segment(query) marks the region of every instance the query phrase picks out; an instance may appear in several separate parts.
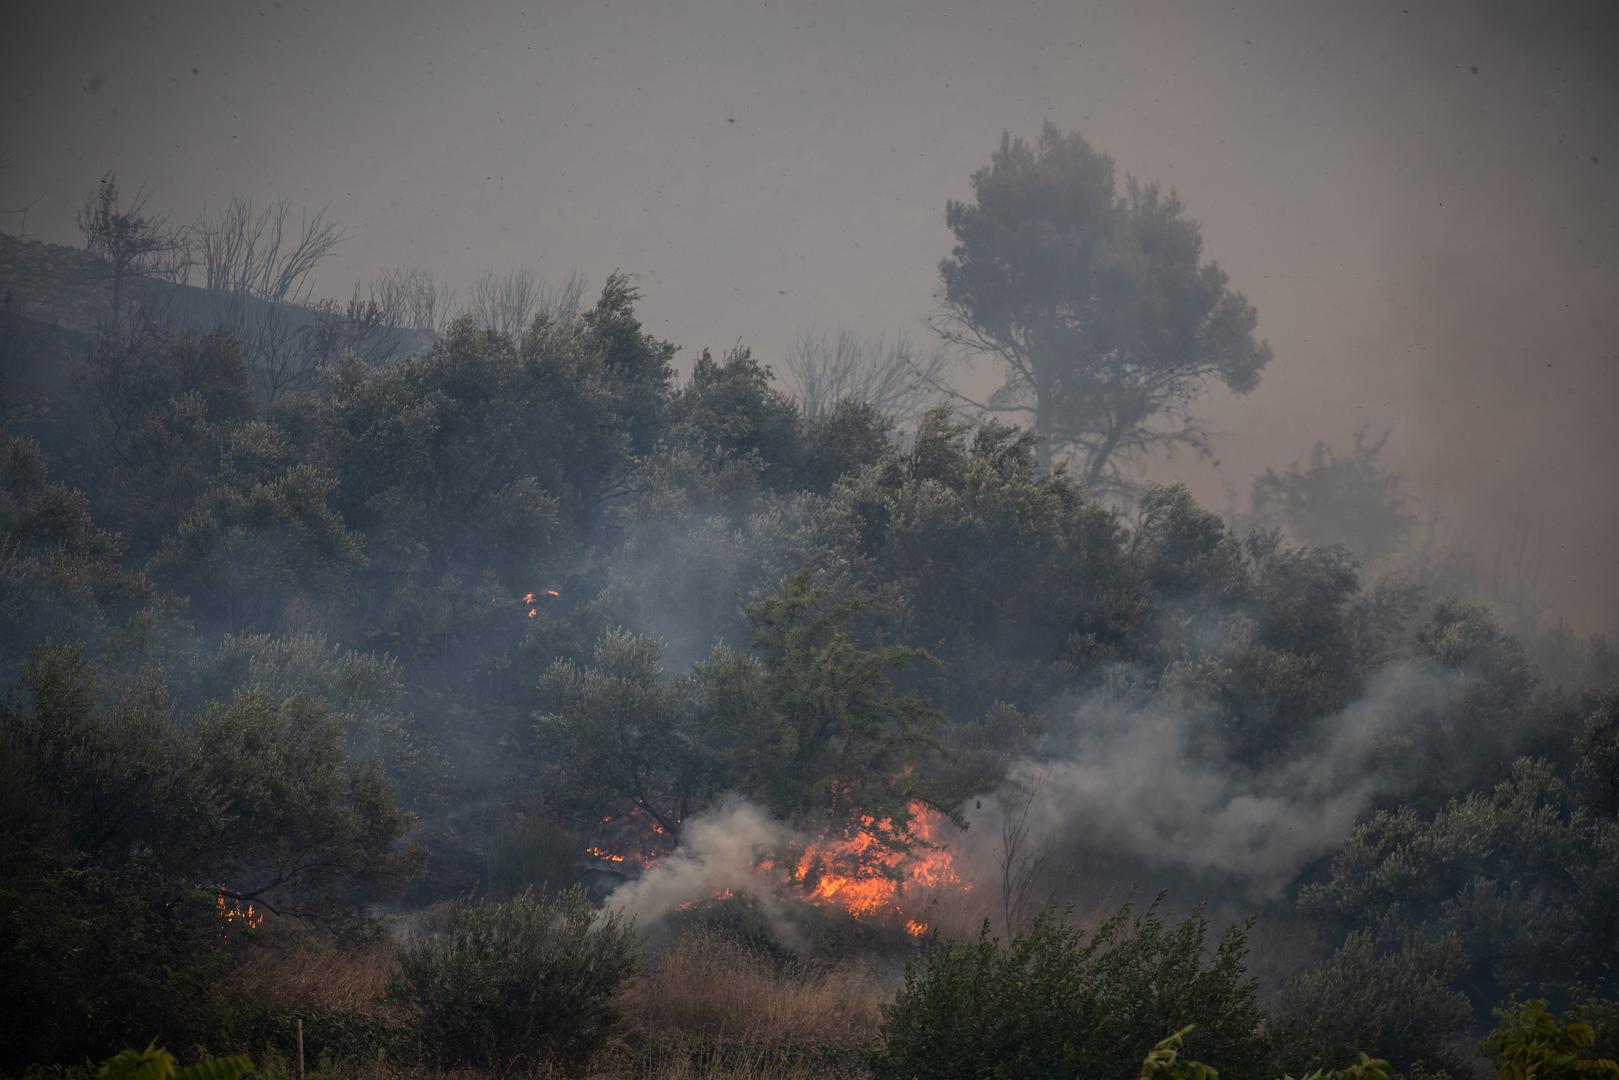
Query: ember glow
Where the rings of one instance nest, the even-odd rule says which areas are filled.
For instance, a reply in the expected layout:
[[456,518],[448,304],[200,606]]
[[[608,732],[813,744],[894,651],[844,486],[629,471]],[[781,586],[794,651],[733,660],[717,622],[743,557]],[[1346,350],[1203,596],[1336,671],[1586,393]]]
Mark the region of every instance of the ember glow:
[[241,899],[228,895],[222,888],[216,895],[216,912],[227,925],[238,925],[250,930],[257,929],[264,922],[264,913],[256,908],[250,900],[244,905]]
[[625,864],[644,871],[654,865],[673,848],[668,831],[646,811],[637,806],[631,806],[626,812],[604,814],[600,820],[600,834],[598,843],[585,849],[585,854],[611,864]]
[[[526,617],[530,619],[536,618],[540,612],[537,606],[537,593],[530,591],[522,595],[519,602],[523,605],[527,605]],[[555,589],[545,589],[544,596],[548,598],[560,598],[560,592]]]

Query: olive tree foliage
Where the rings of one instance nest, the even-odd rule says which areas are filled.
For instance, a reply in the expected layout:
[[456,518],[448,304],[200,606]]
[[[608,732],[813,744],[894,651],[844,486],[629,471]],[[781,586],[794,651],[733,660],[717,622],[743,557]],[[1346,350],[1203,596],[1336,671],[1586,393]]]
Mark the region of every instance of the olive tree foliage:
[[940,349],[924,356],[904,333],[867,341],[846,328],[831,336],[810,329],[799,334],[784,364],[788,385],[804,416],[812,422],[830,414],[841,401],[866,406],[901,423],[914,421],[932,394],[931,385],[944,377],[949,355]]
[[1061,1078],[1130,1076],[1142,1065],[1142,1049],[1192,1024],[1198,1025],[1186,1037],[1188,1052],[1220,1064],[1220,1075],[1237,1080],[1264,1080],[1269,1053],[1255,986],[1245,969],[1246,928],[1234,925],[1213,943],[1201,911],[1176,924],[1167,923],[1155,909],[1134,914],[1127,905],[1088,933],[1049,907],[1004,946],[990,935],[987,921],[975,941],[937,940],[907,968],[905,983],[883,1015],[882,1042],[873,1059],[871,1072],[879,1080],[924,1076]]
[[1331,863],[1327,879],[1306,885],[1298,896],[1301,910],[1341,927],[1366,929],[1384,945],[1421,933],[1456,936],[1474,962],[1464,986],[1480,1001],[1498,1000],[1513,990],[1573,986],[1601,976],[1618,928],[1610,897],[1619,885],[1619,821],[1593,815],[1546,762],[1527,758],[1515,762],[1508,777],[1492,788],[1471,792],[1426,815],[1409,806],[1377,811],[1355,828]]
[[412,819],[394,805],[391,783],[378,765],[353,763],[344,753],[342,726],[312,699],[301,695],[278,699],[258,689],[178,718],[162,672],[148,673],[117,688],[107,701],[101,678],[75,643],[36,646],[0,713],[0,734],[18,748],[63,814],[69,847],[115,870],[142,858],[173,879],[200,887],[226,882],[229,894],[277,910],[315,916],[339,913],[353,888],[386,894],[419,872],[422,852],[396,846]]
[[1368,932],[1354,932],[1332,957],[1293,976],[1268,1004],[1271,1014],[1267,1025],[1282,1065],[1299,1071],[1325,1061],[1346,1060],[1365,1047],[1390,1060],[1401,1072],[1409,1074],[1414,1066],[1464,1077],[1470,1072],[1467,1039],[1473,1017],[1471,1003],[1454,985],[1468,970],[1467,954],[1454,936],[1436,940],[1414,939],[1395,949],[1379,950]]
[[894,685],[902,671],[931,659],[923,651],[889,641],[881,631],[877,598],[863,595],[835,596],[804,570],[790,576],[775,593],[746,608],[753,649],[719,646],[689,674],[665,679],[660,641],[618,629],[602,635],[589,667],[559,660],[542,680],[556,707],[536,727],[553,783],[574,803],[587,806],[623,801],[640,808],[676,839],[683,821],[727,791],[740,793],[783,818],[852,821],[863,815],[894,820],[904,834],[910,800],[918,797],[951,810],[953,793],[932,789],[905,766],[926,760],[942,715],[925,695]]
[[682,821],[700,804],[705,776],[695,750],[698,721],[696,691],[690,676],[666,682],[662,662],[663,644],[654,639],[616,628],[599,639],[589,668],[559,659],[546,672],[541,683],[556,705],[554,711],[540,718],[537,730],[542,745],[553,755],[572,800],[593,808],[621,799],[635,805],[674,838],[678,838]]
[[184,278],[189,260],[189,250],[185,233],[170,226],[167,219],[148,210],[150,192],[142,186],[125,202],[118,189],[116,174],[110,171],[102,177],[96,189],[87,195],[75,218],[89,252],[101,261],[110,289],[111,312],[115,324],[124,317],[125,288],[132,277]]
[[625,984],[642,969],[642,959],[635,929],[616,914],[599,915],[582,889],[574,888],[557,894],[524,892],[504,902],[458,902],[429,930],[405,943],[398,951],[399,970],[390,978],[390,996],[409,1012],[426,1057],[442,1065],[470,1065],[508,1075],[515,1067],[530,1070],[545,1064],[561,1067],[569,1075],[577,1075],[601,1046],[619,1015],[618,997]]
[[139,661],[144,655],[159,624],[159,599],[148,577],[123,565],[124,538],[95,525],[87,496],[81,491],[51,482],[38,444],[0,430],[0,679],[8,681],[17,673],[32,643],[57,637],[69,630]]
[[1080,137],[1047,124],[1036,144],[1005,134],[989,165],[972,176],[973,200],[948,203],[947,220],[957,240],[951,256],[940,264],[942,312],[935,325],[949,346],[995,361],[1006,375],[1002,386],[982,402],[935,383],[977,411],[1025,417],[1041,442],[1041,460],[1071,459],[1085,485],[1123,487],[1129,466],[1148,452],[1185,447],[1207,453],[1209,437],[1196,412],[1198,396],[1215,383],[1241,395],[1253,389],[1272,356],[1268,345],[1255,339],[1256,311],[1216,264],[1203,258],[1200,224],[1187,217],[1177,196],[1131,178],[1119,193],[1113,160]]

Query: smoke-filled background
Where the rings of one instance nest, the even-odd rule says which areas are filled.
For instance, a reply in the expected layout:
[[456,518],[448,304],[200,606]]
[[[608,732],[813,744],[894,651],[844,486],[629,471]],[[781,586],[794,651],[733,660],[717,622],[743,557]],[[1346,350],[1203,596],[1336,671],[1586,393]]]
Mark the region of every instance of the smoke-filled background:
[[[1146,1046],[1194,1022],[1187,1049],[1237,1080],[1310,1073],[1376,1050],[1407,1076],[1474,1076],[1496,1005],[1540,996],[1597,1024],[1595,1053],[1618,1054],[1619,936],[1619,482],[1618,5],[853,3],[277,3],[15,4],[0,27],[0,884],[0,1014],[25,1019],[0,1069],[95,1059],[159,1035],[171,1045],[282,1055],[306,1018],[321,1075],[425,1076],[445,1066],[665,1076],[757,1047],[841,1077],[1004,1074],[961,1064],[995,1039],[952,1045],[964,1008],[1016,999],[973,982],[1048,957],[1112,1019],[1015,1028],[1040,1076],[1133,1075]],[[1132,1014],[1109,1048],[1051,1054]],[[573,997],[533,1019],[538,984]]]
[[255,4],[14,4],[0,50],[5,101],[0,207],[33,205],[27,232],[55,243],[74,239],[73,211],[104,170],[155,188],[154,206],[184,216],[236,193],[323,206],[352,233],[317,276],[333,296],[389,266],[419,265],[463,291],[480,270],[532,267],[549,281],[625,268],[643,288],[648,327],[694,352],[744,341],[777,367],[796,334],[812,326],[925,337],[939,259],[949,251],[943,204],[960,197],[1004,129],[1033,138],[1043,119],[1080,132],[1132,174],[1176,188],[1204,229],[1205,247],[1255,303],[1276,357],[1254,395],[1209,403],[1218,461],[1158,462],[1150,476],[1186,479],[1203,502],[1218,506],[1266,468],[1305,457],[1318,439],[1342,448],[1361,425],[1393,430],[1384,457],[1448,538],[1463,540],[1485,572],[1537,577],[1551,612],[1588,631],[1609,628],[1619,596],[1619,566],[1607,553],[1619,519],[1611,414],[1619,398],[1619,214],[1613,177],[1619,162],[1619,15],[1610,4],[1437,4],[723,3],[675,4]]

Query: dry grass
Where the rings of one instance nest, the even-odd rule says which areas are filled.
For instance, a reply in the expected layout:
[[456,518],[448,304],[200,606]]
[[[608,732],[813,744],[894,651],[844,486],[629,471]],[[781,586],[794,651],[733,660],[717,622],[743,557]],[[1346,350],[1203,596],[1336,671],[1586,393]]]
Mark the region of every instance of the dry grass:
[[221,989],[229,1000],[246,1001],[276,1010],[294,1011],[312,1009],[324,1011],[375,1014],[388,1011],[384,999],[387,980],[396,965],[390,948],[385,942],[361,949],[339,949],[313,941],[294,941],[252,948]]
[[778,967],[769,958],[725,938],[700,933],[682,938],[665,954],[655,968],[627,991],[624,1002],[629,1029],[647,1039],[679,1038],[709,1042],[771,1046],[804,1045],[844,1048],[868,1047],[875,1042],[880,1021],[879,1007],[891,992],[869,968],[853,964],[819,967],[800,965]]
[[[693,934],[680,939],[623,995],[624,1033],[602,1048],[587,1080],[848,1080],[868,1075],[862,1065],[863,1051],[876,1042],[880,1005],[893,991],[864,964],[780,966],[764,954],[717,935]],[[228,1000],[291,1013],[315,1010],[399,1017],[383,999],[395,963],[388,945],[340,950],[313,940],[291,938],[253,948],[221,989]],[[396,1062],[344,1066],[341,1075],[372,1080],[470,1080],[487,1074],[466,1071],[444,1072]],[[291,1075],[286,1062],[266,1061],[263,1075],[278,1080]],[[527,1074],[527,1080],[561,1080],[562,1074],[543,1069]],[[339,1074],[311,1073],[312,1080],[326,1080]]]

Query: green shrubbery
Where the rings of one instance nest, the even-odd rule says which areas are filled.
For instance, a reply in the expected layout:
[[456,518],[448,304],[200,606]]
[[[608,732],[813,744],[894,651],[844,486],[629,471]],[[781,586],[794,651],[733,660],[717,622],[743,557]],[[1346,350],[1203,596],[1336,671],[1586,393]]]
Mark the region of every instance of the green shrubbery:
[[904,1080],[915,1077],[1055,1078],[1128,1076],[1140,1065],[1142,1048],[1193,1022],[1202,1025],[1188,1038],[1196,1055],[1221,1062],[1228,1078],[1263,1077],[1269,1056],[1253,982],[1245,971],[1246,930],[1235,926],[1207,953],[1208,924],[1200,912],[1171,926],[1153,909],[1135,916],[1127,906],[1088,934],[1049,908],[1004,950],[985,927],[975,942],[935,941],[921,960],[911,966],[893,1005],[886,1010],[882,1046],[872,1062],[877,1080]]
[[555,894],[525,892],[503,903],[456,903],[443,918],[442,924],[414,939],[399,951],[400,970],[391,983],[392,996],[414,1013],[414,1024],[425,1056],[442,1064],[503,1068],[549,1061],[571,1070],[582,1067],[618,1018],[616,994],[641,966],[635,931],[614,915],[598,915],[581,888]]

